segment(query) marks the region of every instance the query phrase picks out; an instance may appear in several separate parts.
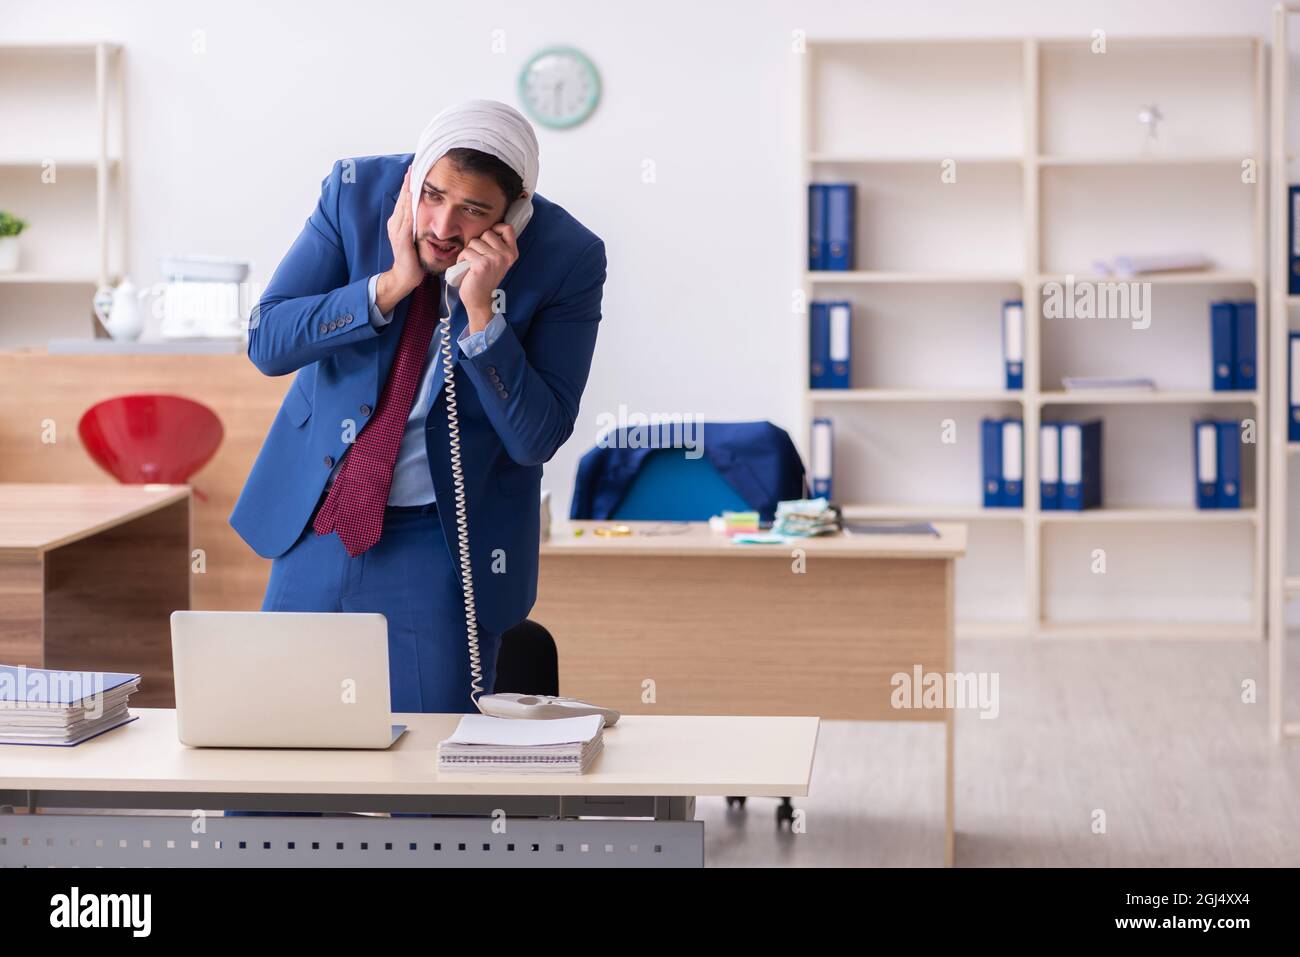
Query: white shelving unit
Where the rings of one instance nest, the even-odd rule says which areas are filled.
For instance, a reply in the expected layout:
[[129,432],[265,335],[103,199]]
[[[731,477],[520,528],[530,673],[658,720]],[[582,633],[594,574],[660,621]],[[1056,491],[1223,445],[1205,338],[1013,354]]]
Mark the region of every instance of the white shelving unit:
[[1268,522],[1269,530],[1269,726],[1275,740],[1300,737],[1300,722],[1287,716],[1288,605],[1300,596],[1300,566],[1293,553],[1297,536],[1291,536],[1291,525],[1296,515],[1293,457],[1300,449],[1300,443],[1289,443],[1289,332],[1297,326],[1294,318],[1300,310],[1300,296],[1289,296],[1289,182],[1298,181],[1292,174],[1295,157],[1289,133],[1290,111],[1295,105],[1290,86],[1289,15],[1300,13],[1300,5],[1278,4],[1274,10],[1273,55],[1271,63],[1271,119],[1270,194],[1272,198],[1270,245],[1270,338],[1271,395]]
[[117,44],[103,43],[0,44],[0,122],[6,131],[0,151],[0,209],[7,209],[30,224],[22,234],[19,271],[0,274],[0,346],[36,345],[57,333],[84,336],[98,332],[90,305],[95,289],[126,273],[125,154],[125,73],[123,49]]
[[[856,269],[844,273],[806,270],[807,234],[800,248],[804,300],[849,300],[853,308],[851,389],[815,390],[808,388],[808,311],[797,316],[806,457],[813,417],[832,417],[835,433],[835,498],[851,517],[955,519],[970,522],[970,550],[957,575],[958,635],[1126,636],[1263,638],[1265,617],[1265,441],[1244,448],[1243,510],[1195,509],[1191,421],[1199,417],[1264,419],[1268,380],[1262,360],[1257,391],[1215,392],[1210,385],[1209,302],[1223,298],[1256,301],[1261,360],[1265,327],[1264,51],[1258,37],[1105,37],[1105,52],[1094,52],[1094,37],[1038,38],[810,40],[802,64],[801,210],[808,182],[856,182]],[[1152,321],[1143,330],[1122,319],[1047,319],[1041,306],[1049,282],[1107,281],[1093,274],[1097,258],[1185,250],[1212,257],[1208,272],[1147,275]],[[1039,510],[1038,425],[1046,419],[1104,418],[1105,508],[1077,514]],[[1019,417],[1025,424],[1025,507],[987,510],[981,504],[979,419],[989,415]],[[1025,303],[1025,389],[1003,389],[1001,303],[1012,298]],[[1147,375],[1160,391],[1082,395],[1063,391],[1064,375]],[[1154,101],[1165,117],[1153,144],[1136,118],[1140,108]],[[1258,183],[1243,183],[1243,162],[1256,163]],[[942,443],[941,430],[953,424],[958,441]]]

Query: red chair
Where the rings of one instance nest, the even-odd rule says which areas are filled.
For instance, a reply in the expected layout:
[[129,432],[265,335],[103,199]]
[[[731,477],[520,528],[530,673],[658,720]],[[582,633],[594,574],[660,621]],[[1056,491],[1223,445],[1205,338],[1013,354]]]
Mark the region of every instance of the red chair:
[[[213,457],[221,443],[224,434],[220,419],[210,408],[198,402],[175,395],[141,394],[115,397],[99,402],[84,413],[79,422],[78,431],[84,447],[97,464],[124,484],[166,483],[183,485]],[[204,502],[208,498],[195,487],[195,495]]]

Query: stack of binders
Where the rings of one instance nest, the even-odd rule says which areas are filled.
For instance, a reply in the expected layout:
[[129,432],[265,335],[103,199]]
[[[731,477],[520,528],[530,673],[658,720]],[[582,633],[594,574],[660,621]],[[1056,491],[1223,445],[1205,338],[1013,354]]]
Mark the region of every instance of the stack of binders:
[[1040,506],[1042,510],[1081,510],[1102,507],[1102,420],[1079,422],[1053,422],[1040,424]]
[[1256,362],[1256,307],[1254,301],[1219,301],[1211,303],[1212,382],[1214,391],[1253,390],[1257,387]]
[[814,498],[825,498],[831,501],[832,495],[833,450],[833,432],[831,419],[820,417],[814,419],[811,440],[811,493]]
[[816,183],[809,186],[809,270],[846,271],[855,269],[856,203],[856,185],[852,183]]
[[73,746],[136,719],[129,712],[129,698],[138,688],[141,678],[139,674],[63,671],[0,665],[0,744]]
[[851,322],[851,304],[845,301],[826,302],[816,301],[811,304],[810,349],[810,389],[848,389],[850,384]]
[[1193,446],[1196,483],[1196,506],[1201,509],[1241,509],[1241,444],[1239,436],[1239,423],[1235,421],[1198,420],[1193,423]]
[[1019,419],[986,419],[981,420],[983,488],[983,503],[985,507],[1023,507],[1023,422]]

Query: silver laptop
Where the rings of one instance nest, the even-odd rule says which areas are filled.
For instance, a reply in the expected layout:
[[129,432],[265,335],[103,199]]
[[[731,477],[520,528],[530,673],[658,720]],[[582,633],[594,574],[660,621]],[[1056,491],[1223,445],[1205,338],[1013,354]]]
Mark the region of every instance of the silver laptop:
[[180,743],[195,747],[230,747],[386,749],[406,730],[404,725],[392,725],[386,617],[377,613],[259,612],[239,611],[174,611],[171,616],[172,643],[177,721]]

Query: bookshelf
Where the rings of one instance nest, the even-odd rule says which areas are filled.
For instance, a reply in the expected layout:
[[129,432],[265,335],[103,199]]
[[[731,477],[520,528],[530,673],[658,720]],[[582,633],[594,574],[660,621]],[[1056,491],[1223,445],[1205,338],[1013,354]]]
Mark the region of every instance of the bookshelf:
[[1298,182],[1290,129],[1294,124],[1290,112],[1299,101],[1291,96],[1290,77],[1292,52],[1289,40],[1289,16],[1300,12],[1300,5],[1278,4],[1274,10],[1270,108],[1271,151],[1269,167],[1272,204],[1270,224],[1270,313],[1269,334],[1271,405],[1269,437],[1269,577],[1268,600],[1269,661],[1269,726],[1274,740],[1300,737],[1300,722],[1287,714],[1288,611],[1300,595],[1300,562],[1296,555],[1300,537],[1291,533],[1300,513],[1297,507],[1297,473],[1294,458],[1300,444],[1288,442],[1289,390],[1289,332],[1299,328],[1300,297],[1289,295],[1289,183]]
[[0,152],[0,206],[29,223],[22,235],[18,272],[0,272],[0,346],[43,345],[52,336],[104,336],[90,305],[97,287],[115,282],[126,270],[124,51],[117,43],[0,43],[0,120],[6,132]]
[[[814,416],[834,421],[835,499],[851,518],[955,519],[970,523],[969,550],[958,566],[956,604],[960,636],[1128,637],[1261,639],[1265,634],[1267,522],[1265,432],[1269,376],[1261,360],[1256,391],[1216,392],[1210,380],[1209,303],[1218,299],[1255,300],[1260,360],[1266,324],[1264,48],[1257,37],[1106,37],[1104,54],[1082,37],[810,40],[801,61],[800,210],[805,223],[807,183],[841,181],[856,183],[856,260],[852,272],[807,270],[807,232],[800,250],[803,302],[846,299],[853,306],[851,389],[808,388],[809,309],[796,313],[805,457]],[[1094,273],[1097,258],[1176,251],[1199,251],[1214,260],[1209,271],[1140,275],[1153,320],[1141,330],[1124,320],[1048,318],[1042,304],[1053,283],[1111,281]],[[1045,420],[1103,418],[1105,508],[1077,513],[1039,510],[1038,425]],[[1219,511],[1194,507],[1192,421],[1201,417],[1255,419],[1260,439],[1243,447],[1243,509]],[[985,508],[981,505],[979,420],[987,416],[1024,420],[1024,508]],[[1004,389],[1001,347],[1001,302],[1014,299],[1025,302],[1025,388]],[[1145,375],[1157,380],[1157,392],[1064,392],[1065,375]],[[1138,109],[1155,102],[1164,116],[1154,143],[1137,120]],[[1257,182],[1242,182],[1246,161],[1254,162]]]

